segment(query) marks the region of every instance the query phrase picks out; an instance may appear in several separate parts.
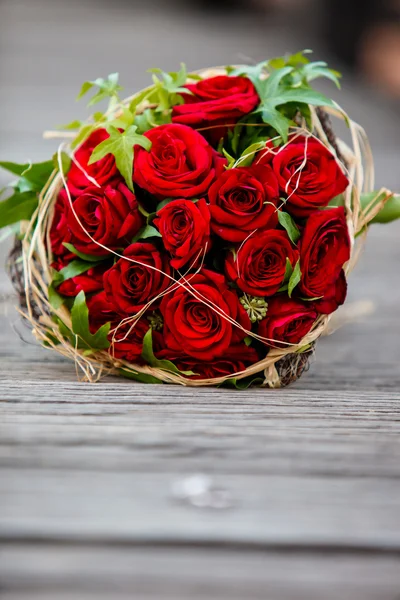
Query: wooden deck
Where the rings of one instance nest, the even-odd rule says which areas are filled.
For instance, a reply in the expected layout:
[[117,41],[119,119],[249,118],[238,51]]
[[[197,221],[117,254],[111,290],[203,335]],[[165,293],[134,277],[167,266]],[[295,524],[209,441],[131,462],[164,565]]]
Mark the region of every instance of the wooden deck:
[[[147,386],[110,378],[96,385],[78,383],[73,365],[34,345],[29,330],[18,321],[10,285],[3,273],[0,278],[0,591],[1,600],[143,599],[162,600],[396,600],[400,599],[400,224],[372,229],[367,249],[351,280],[349,302],[372,301],[374,313],[320,341],[314,365],[296,386],[279,391],[255,390],[185,389],[173,386]],[[177,33],[173,20],[158,13],[129,22],[130,7],[116,2],[107,22],[103,1],[96,12],[77,4],[75,17],[69,3],[21,0],[0,3],[0,73],[2,88],[0,123],[1,159],[45,158],[54,149],[39,140],[40,130],[75,117],[77,109],[70,100],[81,81],[116,69],[121,52],[130,47],[129,34],[141,36],[149,23],[157,23],[159,44],[146,54],[145,63],[171,67],[187,53],[190,66],[229,61],[227,54],[240,51],[258,57],[278,53],[289,43],[272,36],[265,47],[260,29],[246,30],[238,44],[235,31],[222,30],[217,44],[218,23],[206,28],[206,22],[180,29],[181,43],[174,46],[166,42]],[[377,108],[372,97],[346,83],[342,101],[373,131],[379,183],[399,187],[399,127],[388,106]],[[95,48],[82,60],[82,49],[94,48],[97,37],[105,35],[111,22],[111,56],[101,57]],[[143,55],[133,54],[132,73],[141,73]],[[128,61],[124,53],[121,68],[127,79]],[[311,44],[297,39],[295,45],[306,47]],[[68,42],[69,27],[73,28],[73,42]]]

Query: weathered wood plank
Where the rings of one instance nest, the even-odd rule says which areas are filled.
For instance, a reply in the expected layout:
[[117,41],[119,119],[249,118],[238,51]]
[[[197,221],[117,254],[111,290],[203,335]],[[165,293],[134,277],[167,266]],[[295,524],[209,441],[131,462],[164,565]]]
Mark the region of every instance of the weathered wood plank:
[[205,548],[172,548],[167,552],[157,547],[107,547],[99,545],[65,546],[46,544],[32,547],[19,543],[0,547],[0,575],[3,600],[77,600],[109,599],[126,600],[136,597],[151,600],[244,600],[338,600],[396,600],[400,583],[400,558],[390,555],[367,554],[361,557],[352,553],[280,552],[276,550],[242,553],[237,550]]

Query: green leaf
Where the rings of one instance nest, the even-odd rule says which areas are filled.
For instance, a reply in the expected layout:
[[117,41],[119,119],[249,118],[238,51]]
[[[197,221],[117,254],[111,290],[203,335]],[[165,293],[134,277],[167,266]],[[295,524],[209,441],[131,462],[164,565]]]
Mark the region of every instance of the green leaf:
[[156,228],[151,225],[147,225],[137,233],[133,238],[131,243],[134,243],[140,240],[142,240],[153,237],[162,237],[160,233]]
[[64,241],[63,245],[71,252],[80,258],[84,261],[91,262],[93,267],[93,263],[97,263],[103,261],[107,258],[106,256],[102,256],[92,255],[86,254],[79,251],[71,244]]
[[338,108],[337,103],[321,93],[311,89],[298,88],[298,89],[293,88],[293,89],[282,90],[279,94],[270,100],[274,107],[291,102],[304,103],[319,106],[328,106]]
[[57,285],[62,282],[82,274],[86,272],[91,268],[93,268],[93,262],[88,262],[81,260],[73,260],[65,267],[59,271],[57,271],[56,279],[61,281],[57,281]]
[[283,115],[275,108],[264,104],[260,110],[263,121],[273,127],[282,138],[285,143],[287,142],[288,138],[289,128],[295,125],[295,123]]
[[0,228],[25,220],[30,220],[38,205],[38,199],[36,193],[29,191],[21,193],[17,192],[10,197],[0,203]]
[[173,372],[174,373],[180,373],[184,375],[189,376],[195,374],[191,371],[180,371],[171,361],[167,360],[160,360],[156,358],[153,352],[152,337],[152,329],[150,328],[146,333],[144,337],[143,342],[142,358],[149,364],[154,367]]
[[[388,223],[398,219],[400,219],[400,194],[393,194],[380,211],[370,223]],[[382,200],[387,194],[386,190],[380,194],[378,192],[374,192],[367,194],[361,194],[361,205],[364,210],[368,207],[368,211],[378,202]]]
[[47,161],[39,163],[31,163],[21,164],[2,161],[0,164],[1,167],[20,177],[12,186],[20,192],[24,192],[33,191],[40,192],[45,185],[54,170],[54,166],[53,161]]
[[240,158],[236,162],[236,166],[245,167],[249,166],[253,163],[256,153],[261,150],[265,148],[266,144],[266,141],[260,141],[252,144],[245,149],[242,153]]
[[263,80],[260,86],[260,94],[262,99],[267,100],[272,97],[276,96],[278,90],[283,79],[293,71],[293,67],[289,66],[284,67],[279,69],[274,70],[265,80]]
[[225,157],[228,161],[228,163],[226,166],[227,169],[231,169],[234,165],[236,161],[236,159],[228,153],[225,149],[226,148],[222,148],[222,152]]
[[137,127],[132,125],[122,133],[112,126],[107,129],[110,137],[99,144],[93,151],[89,162],[89,166],[111,153],[115,158],[116,165],[121,174],[124,178],[128,187],[133,191],[132,175],[133,171],[134,145],[138,145],[149,151],[151,147],[151,141],[144,136],[136,133]]
[[58,310],[64,303],[66,299],[66,298],[57,292],[54,282],[52,282],[48,287],[48,297],[50,304],[54,310]]
[[157,213],[159,211],[173,200],[173,198],[168,198],[161,201],[157,204],[155,212]]
[[135,372],[127,368],[119,369],[119,374],[125,377],[142,383],[155,384],[164,384],[161,380],[151,375],[143,373]]
[[55,128],[58,130],[68,130],[66,131],[80,129],[83,124],[83,122],[79,120],[74,120],[69,123],[60,125]]
[[74,149],[82,143],[96,128],[96,126],[92,124],[87,124],[82,127],[75,138],[74,139],[71,144],[71,148]]
[[290,298],[294,289],[299,283],[301,280],[302,272],[301,274],[300,263],[300,259],[299,259],[296,264],[293,270],[293,272],[289,280],[288,285],[288,294]]
[[300,232],[292,217],[288,213],[278,210],[278,219],[280,224],[286,231],[290,239],[295,246],[300,237]]
[[109,348],[110,344],[107,338],[110,328],[110,323],[105,324],[98,329],[95,334],[91,334],[89,327],[89,313],[85,298],[85,294],[82,290],[76,297],[71,311],[72,331],[78,338],[78,348],[91,348],[97,350],[101,350]]
[[119,73],[112,73],[105,79],[101,78],[91,81],[84,82],[76,99],[79,100],[89,92],[93,87],[97,87],[98,90],[88,103],[89,107],[108,97],[114,98],[118,98],[118,92],[123,89],[118,83]]
[[264,383],[264,379],[259,374],[255,374],[241,379],[233,378],[228,379],[217,387],[232,387],[239,390],[245,390],[252,386],[260,386]]

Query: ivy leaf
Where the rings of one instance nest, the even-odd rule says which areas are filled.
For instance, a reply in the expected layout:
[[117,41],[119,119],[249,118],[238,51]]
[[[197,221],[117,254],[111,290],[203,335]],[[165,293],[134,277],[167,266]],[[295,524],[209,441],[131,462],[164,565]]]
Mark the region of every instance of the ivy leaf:
[[293,71],[293,67],[289,66],[284,67],[279,69],[274,70],[266,79],[261,82],[260,87],[260,95],[262,99],[267,101],[270,98],[276,96],[278,90],[283,79],[289,74]]
[[97,350],[101,350],[109,348],[110,344],[107,338],[110,328],[111,323],[107,323],[98,329],[95,334],[91,334],[89,327],[89,313],[85,298],[85,294],[82,290],[76,297],[71,312],[72,330],[75,335],[78,336],[78,348],[89,348]]
[[195,374],[191,371],[180,371],[171,361],[167,360],[160,360],[156,358],[153,352],[152,337],[152,329],[150,328],[146,333],[144,337],[143,342],[142,358],[149,364],[154,367],[173,372],[174,373],[181,373],[188,376]]
[[92,124],[85,124],[80,130],[77,135],[71,143],[71,148],[74,149],[78,146],[96,129],[96,125]]
[[118,83],[119,73],[112,73],[105,79],[101,78],[91,81],[84,82],[76,99],[79,100],[89,92],[94,87],[98,87],[98,90],[88,103],[88,106],[92,106],[106,98],[110,97],[113,98],[118,98],[118,92],[123,89]]
[[25,220],[30,220],[38,205],[38,199],[36,193],[29,191],[21,193],[17,192],[10,197],[0,203],[0,228]]
[[300,263],[300,258],[296,263],[291,276],[288,283],[288,294],[290,298],[292,294],[292,293],[294,289],[299,283],[301,280],[302,272],[301,274]]
[[103,256],[91,255],[83,253],[77,250],[72,244],[65,242],[62,244],[71,252],[80,258],[84,261],[92,263],[93,267],[93,263],[97,263],[105,260],[107,257]]
[[290,239],[295,246],[300,237],[300,232],[296,224],[291,216],[287,213],[278,209],[278,219],[280,224],[286,231]]
[[125,130],[133,124],[135,116],[128,108],[122,107],[118,117],[108,122],[107,127],[113,126],[113,127]]
[[151,147],[151,141],[143,135],[136,133],[137,127],[131,126],[121,133],[115,128],[111,126],[107,130],[110,137],[99,144],[93,151],[88,164],[90,165],[96,162],[111,153],[115,158],[116,165],[121,174],[124,178],[128,187],[133,191],[132,175],[133,171],[134,145],[138,145],[149,151]]
[[147,225],[135,235],[131,243],[134,243],[138,241],[138,240],[142,240],[153,237],[162,237],[159,231],[154,227],[150,225]]
[[306,64],[301,68],[297,70],[296,74],[297,80],[303,82],[308,83],[318,78],[322,77],[326,78],[330,80],[340,89],[340,83],[339,78],[341,77],[341,73],[329,68],[326,62],[318,61],[314,62],[310,62]]
[[54,310],[58,310],[64,303],[66,299],[66,298],[61,295],[56,289],[56,283],[53,281],[48,287],[48,296],[49,302],[52,307]]

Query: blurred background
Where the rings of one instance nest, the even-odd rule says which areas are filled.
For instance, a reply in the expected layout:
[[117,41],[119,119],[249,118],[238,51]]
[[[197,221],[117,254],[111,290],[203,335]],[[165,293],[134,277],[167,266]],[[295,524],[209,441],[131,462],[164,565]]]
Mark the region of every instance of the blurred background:
[[[219,64],[253,62],[305,48],[315,49],[314,60],[325,60],[344,73],[342,92],[324,84],[324,91],[331,93],[354,118],[366,127],[371,138],[377,165],[377,184],[400,189],[400,121],[398,116],[400,100],[400,0],[75,0],[0,0],[0,159],[20,161],[47,159],[54,151],[57,142],[42,140],[42,131],[85,115],[84,102],[76,105],[74,99],[82,82],[117,70],[128,94],[151,82],[146,69],[157,66],[174,71],[183,60],[190,69]],[[4,171],[0,176],[0,186],[8,180]]]

